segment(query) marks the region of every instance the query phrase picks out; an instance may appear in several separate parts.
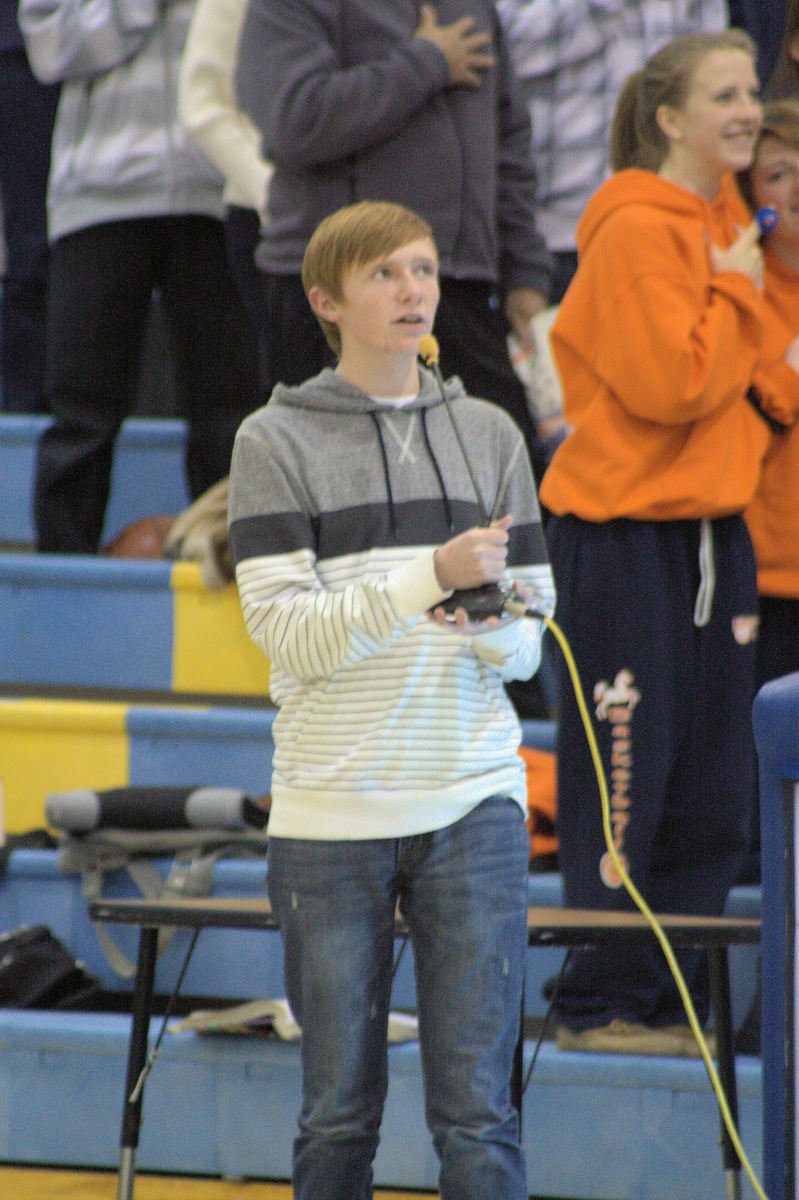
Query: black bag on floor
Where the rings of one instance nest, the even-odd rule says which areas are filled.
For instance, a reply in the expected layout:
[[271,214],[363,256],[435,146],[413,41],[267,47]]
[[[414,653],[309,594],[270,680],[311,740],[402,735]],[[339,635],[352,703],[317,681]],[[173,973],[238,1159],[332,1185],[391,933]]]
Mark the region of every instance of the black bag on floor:
[[88,974],[46,926],[38,925],[19,929],[0,936],[0,1007],[48,1009],[82,1009],[94,1007],[101,991],[98,981]]

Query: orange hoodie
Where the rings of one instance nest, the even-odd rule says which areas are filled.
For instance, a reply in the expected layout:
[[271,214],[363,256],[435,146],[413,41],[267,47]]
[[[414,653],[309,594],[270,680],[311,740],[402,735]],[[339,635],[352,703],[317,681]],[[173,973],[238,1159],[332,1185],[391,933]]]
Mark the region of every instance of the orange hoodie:
[[761,349],[762,299],[759,290],[740,272],[711,273],[708,242],[729,246],[740,228],[740,208],[725,185],[713,204],[651,172],[632,168],[613,175],[590,199],[577,230],[579,269],[561,304],[550,338],[563,387],[565,415],[573,430],[559,448],[541,483],[541,500],[556,514],[571,513],[594,522],[620,517],[651,520],[714,517],[742,511],[754,493],[769,429],[744,397]]
[[765,595],[799,599],[799,421],[799,376],[784,360],[785,348],[799,332],[799,273],[779,261],[766,250],[765,290],[766,317],[761,365],[755,373],[754,382],[763,399],[764,407],[790,429],[772,436],[758,489],[745,514],[755,548],[759,591]]

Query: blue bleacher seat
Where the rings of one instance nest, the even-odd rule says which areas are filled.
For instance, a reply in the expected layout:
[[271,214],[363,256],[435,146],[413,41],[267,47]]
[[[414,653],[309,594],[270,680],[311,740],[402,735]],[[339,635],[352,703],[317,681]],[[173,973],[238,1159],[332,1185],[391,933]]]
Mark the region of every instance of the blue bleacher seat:
[[[128,525],[142,517],[158,514],[177,514],[189,504],[184,468],[184,456],[187,433],[186,424],[181,418],[128,418],[123,424],[116,442],[110,493],[102,539],[104,546]],[[45,416],[0,413],[0,542],[32,544],[35,540],[32,516],[32,490],[37,440],[53,418]]]

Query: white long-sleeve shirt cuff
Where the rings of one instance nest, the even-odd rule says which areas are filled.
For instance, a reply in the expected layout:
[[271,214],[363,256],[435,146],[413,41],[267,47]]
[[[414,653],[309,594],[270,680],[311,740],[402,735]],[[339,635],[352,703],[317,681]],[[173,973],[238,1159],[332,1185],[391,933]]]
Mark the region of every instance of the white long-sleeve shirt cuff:
[[422,554],[390,573],[386,583],[386,592],[399,618],[404,619],[417,616],[447,599],[452,593],[441,588],[436,578],[434,562],[434,548],[430,548]]

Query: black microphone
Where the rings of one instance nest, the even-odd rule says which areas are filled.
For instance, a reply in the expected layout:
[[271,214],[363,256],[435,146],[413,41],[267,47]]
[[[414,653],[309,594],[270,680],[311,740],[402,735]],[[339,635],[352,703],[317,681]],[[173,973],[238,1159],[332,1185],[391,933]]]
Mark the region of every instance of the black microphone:
[[519,617],[524,616],[540,618],[544,615],[531,608],[519,597],[515,591],[497,583],[487,583],[476,588],[457,590],[447,600],[435,607],[440,607],[453,616],[456,608],[464,608],[470,621],[481,621],[491,616],[504,617]]

